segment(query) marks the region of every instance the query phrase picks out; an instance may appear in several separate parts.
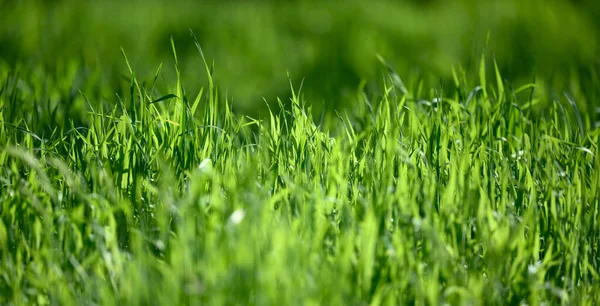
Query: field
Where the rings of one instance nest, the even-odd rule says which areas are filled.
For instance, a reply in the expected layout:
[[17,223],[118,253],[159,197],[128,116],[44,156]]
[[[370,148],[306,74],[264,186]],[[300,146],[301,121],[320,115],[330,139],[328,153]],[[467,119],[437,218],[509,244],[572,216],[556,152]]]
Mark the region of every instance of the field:
[[[507,2],[488,6],[465,0],[452,5],[430,0],[428,5],[375,1],[369,17],[359,2],[319,7],[309,2],[237,2],[196,4],[176,1],[171,8],[187,18],[175,18],[157,2],[123,5],[112,22],[100,21],[116,2],[44,2],[0,3],[0,46],[0,305],[585,305],[600,304],[600,94],[599,29],[594,2],[547,2]],[[328,34],[303,33],[302,22],[320,25],[323,20],[332,20]],[[343,34],[348,21],[358,29],[354,42]],[[452,42],[466,30],[475,43]],[[411,18],[407,29],[390,17],[395,15]],[[158,17],[155,26],[144,25],[144,17]],[[214,21],[186,21],[196,14]],[[448,23],[448,28],[429,25],[432,20]],[[244,22],[248,13],[265,18]],[[467,29],[485,19],[485,28]],[[217,38],[233,44],[228,51]],[[569,26],[558,26],[559,20],[572,21]],[[232,30],[249,27],[248,33]]]

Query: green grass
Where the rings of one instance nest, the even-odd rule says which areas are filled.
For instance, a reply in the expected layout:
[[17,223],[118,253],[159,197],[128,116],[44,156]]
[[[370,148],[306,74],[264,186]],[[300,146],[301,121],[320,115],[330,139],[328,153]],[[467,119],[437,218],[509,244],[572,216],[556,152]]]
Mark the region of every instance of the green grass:
[[[147,0],[143,3],[108,0],[101,1],[51,0],[0,1],[0,58],[9,63],[34,63],[47,69],[48,74],[67,79],[64,62],[76,62],[84,68],[78,80],[81,86],[99,87],[98,83],[107,83],[105,95],[112,101],[114,93],[127,86],[121,79],[126,76],[118,46],[123,46],[131,56],[131,63],[139,76],[151,76],[159,63],[170,57],[169,38],[174,35],[181,67],[202,67],[202,61],[189,37],[188,27],[194,30],[208,58],[214,59],[219,68],[213,73],[214,81],[222,91],[235,99],[231,106],[236,111],[258,118],[258,111],[266,112],[262,98],[289,100],[288,70],[295,85],[305,79],[302,93],[315,109],[340,110],[354,102],[352,93],[363,79],[374,81],[382,77],[376,54],[381,54],[403,78],[407,86],[422,79],[435,84],[442,78],[446,83],[452,80],[452,66],[460,62],[471,77],[476,75],[482,47],[490,34],[489,47],[495,50],[502,76],[517,85],[529,82],[532,69],[537,65],[537,94],[544,97],[544,102],[562,97],[562,91],[570,91],[582,111],[599,99],[600,49],[600,0],[513,0],[491,1],[469,0],[372,0],[317,1],[235,0],[231,1]],[[205,75],[192,68],[181,70],[189,91],[196,91],[207,82]],[[173,80],[175,76],[173,69],[164,69],[159,82]],[[88,72],[101,71],[90,81]],[[365,87],[370,92],[377,91],[376,85]],[[579,78],[576,89],[571,82],[572,78]],[[73,107],[84,107],[76,102]]]
[[[514,89],[502,79],[493,56],[482,56],[478,77],[454,69],[454,82],[428,90],[407,88],[391,69],[375,100],[358,88],[350,110],[315,118],[303,98],[300,84],[290,84],[293,91],[291,102],[279,101],[264,118],[250,118],[231,112],[230,101],[222,96],[212,82],[213,65],[207,63],[196,40],[204,66],[184,68],[207,72],[208,85],[198,92],[187,92],[173,45],[175,79],[168,79],[168,91],[159,92],[156,82],[166,65],[143,82],[126,59],[129,87],[127,96],[89,97],[70,82],[76,66],[63,66],[62,78],[53,78],[42,69],[0,67],[0,265],[0,304],[78,305],[233,304],[278,305],[530,304],[594,305],[600,302],[600,131],[592,126],[591,114],[579,112],[569,93],[553,102],[535,99],[535,79]],[[50,100],[66,102],[86,101],[85,118],[71,118]],[[541,117],[532,111],[539,102],[548,103]]]

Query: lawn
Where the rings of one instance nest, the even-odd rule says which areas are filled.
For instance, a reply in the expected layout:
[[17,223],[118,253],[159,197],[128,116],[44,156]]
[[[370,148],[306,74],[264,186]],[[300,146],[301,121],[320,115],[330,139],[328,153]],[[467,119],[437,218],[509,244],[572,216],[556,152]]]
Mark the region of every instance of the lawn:
[[[156,43],[152,57],[110,44],[119,57],[92,55],[97,46],[58,53],[55,61],[28,52],[26,37],[0,56],[0,305],[517,305],[595,305],[600,303],[600,135],[597,110],[600,84],[595,40],[559,63],[549,54],[511,62],[501,52],[509,47],[494,48],[494,34],[487,35],[478,52],[457,63],[435,52],[422,57],[447,68],[429,70],[430,77],[406,70],[389,48],[373,43],[373,62],[363,66],[374,72],[353,74],[334,64],[315,66],[331,70],[332,83],[298,75],[309,63],[275,72],[286,80],[267,83],[269,67],[257,72],[257,91],[263,83],[266,96],[283,91],[280,97],[253,100],[254,93],[237,92],[246,99],[240,105],[227,86],[247,86],[218,75],[236,72],[214,58],[199,34],[186,28],[187,33]],[[67,14],[65,2],[59,1],[53,14]],[[330,57],[336,47],[329,46],[315,54]],[[36,3],[37,15],[44,16],[45,4]],[[556,54],[572,49],[557,42]],[[556,1],[556,10],[572,6]],[[330,88],[344,88],[342,98]],[[5,4],[19,16],[19,7]],[[179,34],[181,23],[170,24]],[[0,32],[0,39],[17,40]],[[108,61],[106,74],[99,63]],[[507,46],[502,35],[496,44]],[[514,68],[532,61],[535,66]],[[346,71],[354,76],[335,78]],[[259,5],[246,7],[262,12]],[[400,12],[413,6],[397,6]]]

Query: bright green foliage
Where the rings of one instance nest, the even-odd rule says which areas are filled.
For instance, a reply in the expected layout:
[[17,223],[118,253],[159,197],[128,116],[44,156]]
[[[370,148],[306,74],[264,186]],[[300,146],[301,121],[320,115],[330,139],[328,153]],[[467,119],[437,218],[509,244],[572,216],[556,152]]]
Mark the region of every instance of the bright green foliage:
[[[504,84],[494,60],[482,57],[481,84],[469,85],[464,74],[454,71],[455,83],[426,93],[409,91],[392,71],[377,102],[358,91],[352,111],[314,119],[297,88],[289,105],[282,102],[264,121],[235,115],[212,83],[212,66],[204,60],[210,86],[197,93],[187,93],[180,77],[172,80],[171,93],[157,94],[154,83],[140,82],[125,57],[130,72],[128,96],[105,102],[89,100],[84,91],[73,91],[68,83],[43,79],[43,72],[22,75],[0,66],[0,185],[0,304],[79,305],[168,305],[191,304],[313,305],[498,304],[594,304],[600,302],[600,130],[592,128],[587,114],[579,114],[575,103],[556,101],[543,118],[531,115],[533,83],[514,90]],[[53,118],[52,109],[39,104],[31,109],[21,107],[42,95],[58,95],[59,99],[86,100],[88,117],[75,120]],[[497,78],[486,80],[485,61]],[[175,54],[175,72],[179,76],[179,63]]]

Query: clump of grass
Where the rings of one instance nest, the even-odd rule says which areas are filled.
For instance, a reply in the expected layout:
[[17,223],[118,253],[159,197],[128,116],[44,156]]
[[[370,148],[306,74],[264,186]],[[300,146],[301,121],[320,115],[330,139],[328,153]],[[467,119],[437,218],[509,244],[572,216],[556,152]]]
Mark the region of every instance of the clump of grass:
[[504,83],[494,63],[495,85],[486,83],[488,58],[482,57],[479,85],[469,85],[466,75],[456,72],[454,87],[411,93],[392,70],[378,101],[371,101],[359,90],[353,111],[325,117],[318,126],[297,90],[288,104],[282,102],[262,120],[233,114],[212,83],[213,66],[204,61],[210,85],[196,94],[185,91],[175,50],[173,46],[176,77],[169,92],[158,93],[155,86],[162,64],[150,85],[141,83],[125,56],[130,75],[128,96],[116,97],[111,106],[88,99],[84,92],[69,98],[86,100],[88,116],[79,124],[40,127],[36,115],[49,122],[50,113],[28,114],[19,107],[31,97],[26,88],[43,88],[38,79],[19,77],[3,66],[0,96],[0,184],[0,304],[109,304],[141,305],[160,304],[339,304],[343,305],[462,304],[594,304],[600,302],[600,206],[599,133],[569,100],[555,102],[543,119],[532,115],[534,82],[513,90]]

